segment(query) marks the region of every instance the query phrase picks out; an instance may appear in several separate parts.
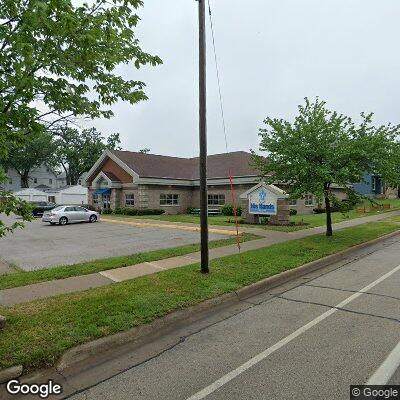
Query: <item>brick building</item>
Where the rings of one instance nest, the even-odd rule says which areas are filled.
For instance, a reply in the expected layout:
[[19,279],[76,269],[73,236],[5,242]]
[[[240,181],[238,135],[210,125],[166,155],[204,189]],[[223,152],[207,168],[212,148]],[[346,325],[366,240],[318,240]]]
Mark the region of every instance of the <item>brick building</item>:
[[[139,209],[152,208],[164,209],[167,214],[185,213],[189,207],[199,208],[199,158],[184,158],[147,154],[136,152],[113,150],[106,150],[87,174],[86,185],[89,189],[89,203],[102,208],[130,207]],[[251,154],[243,151],[222,154],[209,155],[207,167],[208,171],[208,199],[209,207],[215,208],[232,202],[232,196],[230,187],[229,176],[233,177],[235,200],[239,205],[239,196],[261,181],[258,172],[251,165]],[[299,213],[311,212],[316,205],[313,196],[309,196],[304,199],[291,202],[291,207],[298,209]]]

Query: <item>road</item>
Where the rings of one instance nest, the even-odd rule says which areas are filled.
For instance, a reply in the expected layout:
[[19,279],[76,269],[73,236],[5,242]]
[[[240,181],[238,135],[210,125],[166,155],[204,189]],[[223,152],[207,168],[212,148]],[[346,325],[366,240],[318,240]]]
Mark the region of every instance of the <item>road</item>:
[[[53,226],[42,222],[40,218],[26,224],[25,229],[17,229],[12,233],[0,239],[0,261],[15,265],[27,271],[46,268],[59,265],[72,264],[102,258],[125,255],[192,244],[200,242],[200,234],[196,232],[173,229],[160,229],[156,227],[136,227],[120,224],[113,224],[101,221],[93,224],[87,223],[70,224],[63,226]],[[230,236],[216,234],[210,234],[210,240],[225,239]],[[1,219],[9,224],[17,219],[15,217],[7,217],[2,214]]]
[[[186,327],[188,334],[175,344],[163,349],[163,345],[156,342],[152,344],[147,356],[143,356],[144,350],[123,354],[91,371],[104,381],[69,398],[76,400],[169,399],[173,400],[274,399],[349,399],[349,385],[362,384],[371,379],[376,383],[400,383],[400,244],[398,236],[362,251],[357,258],[348,259],[268,292],[245,300],[231,310],[204,318],[201,329]],[[103,378],[117,366],[125,371],[108,378]],[[158,354],[150,357],[150,353],[158,348]]]

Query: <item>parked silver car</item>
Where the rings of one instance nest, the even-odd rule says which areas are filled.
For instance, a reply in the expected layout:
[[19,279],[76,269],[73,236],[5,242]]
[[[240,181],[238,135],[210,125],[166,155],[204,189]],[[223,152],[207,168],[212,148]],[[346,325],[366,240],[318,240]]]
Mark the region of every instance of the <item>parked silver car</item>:
[[100,215],[96,211],[92,211],[80,206],[68,205],[64,205],[62,206],[58,206],[49,211],[44,212],[42,219],[43,222],[48,222],[53,225],[55,224],[66,225],[67,223],[82,222],[95,222],[100,219]]

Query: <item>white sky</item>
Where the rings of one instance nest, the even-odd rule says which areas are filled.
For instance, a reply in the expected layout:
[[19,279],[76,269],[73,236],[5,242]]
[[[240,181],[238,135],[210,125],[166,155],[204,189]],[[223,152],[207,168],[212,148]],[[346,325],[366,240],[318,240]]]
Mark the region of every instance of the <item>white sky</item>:
[[[211,0],[221,76],[230,151],[258,149],[258,130],[265,116],[291,118],[304,97],[320,96],[332,108],[356,118],[361,111],[376,113],[376,123],[399,123],[400,83],[400,53],[398,49],[400,4],[399,0]],[[143,80],[147,85],[148,101],[133,106],[121,102],[112,107],[115,115],[111,120],[96,120],[93,124],[105,134],[120,132],[124,149],[135,151],[147,147],[152,153],[182,156],[196,156],[198,152],[197,15],[197,3],[193,0],[144,0],[144,6],[139,13],[142,19],[136,31],[143,49],[162,58],[164,65],[155,68],[149,67],[136,71],[133,66],[120,67],[119,72],[126,78]],[[214,62],[209,34],[208,57],[208,150],[210,154],[225,152],[225,147],[219,105]]]

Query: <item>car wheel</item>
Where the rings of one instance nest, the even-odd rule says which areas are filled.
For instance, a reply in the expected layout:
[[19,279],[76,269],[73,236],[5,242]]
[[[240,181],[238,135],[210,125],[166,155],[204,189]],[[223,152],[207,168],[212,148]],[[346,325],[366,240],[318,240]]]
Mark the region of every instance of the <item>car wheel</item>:
[[68,219],[65,217],[61,217],[59,221],[59,224],[62,225],[66,225],[68,223]]
[[97,216],[95,215],[91,215],[89,219],[89,222],[92,223],[93,223],[97,221]]

